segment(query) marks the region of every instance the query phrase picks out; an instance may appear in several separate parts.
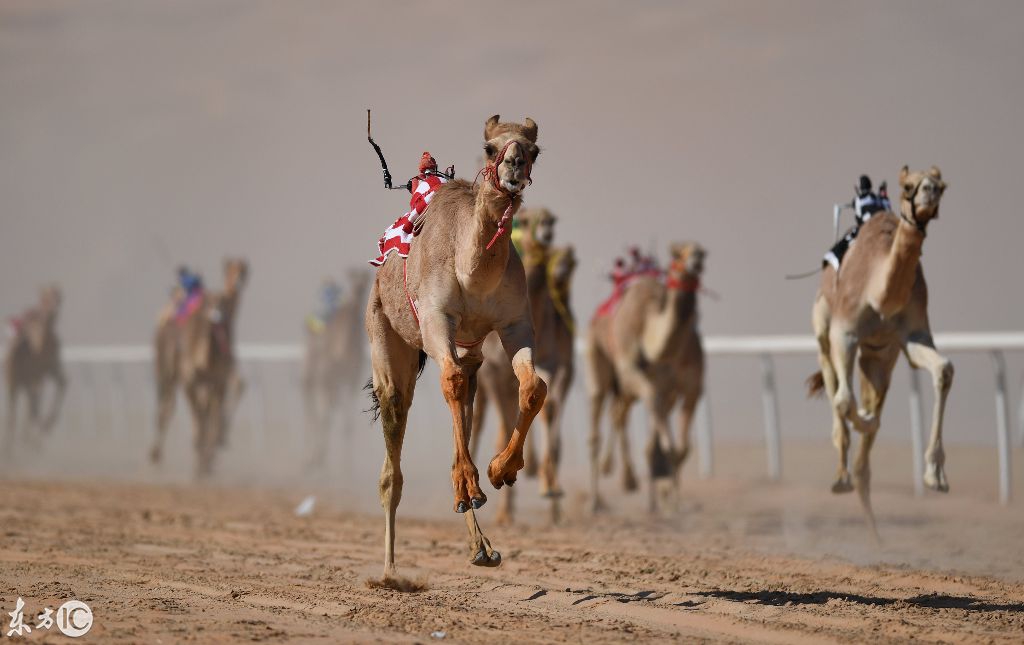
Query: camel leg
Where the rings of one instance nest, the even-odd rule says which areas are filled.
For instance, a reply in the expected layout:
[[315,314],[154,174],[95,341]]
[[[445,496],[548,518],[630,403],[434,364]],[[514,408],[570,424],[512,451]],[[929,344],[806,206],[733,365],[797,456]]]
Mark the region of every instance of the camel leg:
[[454,511],[463,514],[471,508],[479,508],[486,503],[487,497],[480,488],[478,471],[469,452],[469,441],[471,434],[471,398],[476,381],[475,377],[479,364],[467,368],[459,358],[452,338],[454,325],[442,312],[421,312],[421,332],[426,353],[441,366],[440,383],[442,393],[448,405],[452,420],[454,456],[451,474],[454,496]]
[[875,432],[878,428],[878,419],[864,419],[860,414],[857,408],[857,402],[852,390],[853,371],[855,358],[857,351],[857,339],[855,335],[834,326],[829,331],[830,353],[831,363],[835,371],[837,385],[835,395],[831,401],[835,412],[840,418],[848,420],[858,432],[869,434]]
[[12,451],[16,432],[17,418],[16,410],[17,402],[17,387],[13,382],[13,378],[9,377],[10,381],[7,390],[7,408],[6,431],[6,441],[7,449],[3,452],[9,455]]
[[653,514],[657,511],[658,479],[675,478],[674,456],[676,453],[669,429],[668,414],[672,403],[660,394],[655,396],[653,400],[648,402],[648,409],[651,425],[646,451],[648,463],[649,481],[649,512]]
[[218,436],[217,447],[222,448],[227,445],[229,427],[230,427],[241,400],[247,388],[247,384],[245,380],[238,371],[236,367],[232,367],[229,378],[225,400],[223,404],[224,412],[224,422],[223,427]]
[[[508,395],[502,396],[493,392],[491,396],[495,401],[499,419],[499,425],[496,440],[496,452],[501,452],[511,439],[518,413],[518,406],[517,397]],[[509,487],[499,494],[497,511],[495,515],[495,523],[501,526],[511,525],[514,521],[515,507],[515,491],[513,487]]]
[[924,478],[924,482],[927,487],[940,492],[948,492],[949,488],[944,471],[944,463],[945,457],[942,440],[942,431],[946,402],[952,383],[954,371],[952,363],[937,352],[930,335],[908,342],[905,349],[912,366],[925,368],[931,373],[935,395],[931,433],[925,456],[926,464]]
[[187,385],[185,389],[193,421],[193,446],[197,457],[196,478],[203,478],[208,474],[207,465],[204,460],[203,448],[208,430],[207,424],[208,418],[208,404],[210,396],[207,386],[194,382]]
[[853,471],[853,482],[866,516],[869,528],[877,542],[878,536],[875,519],[870,499],[870,451],[876,436],[880,422],[880,417],[890,383],[892,371],[899,354],[897,350],[862,351],[859,361],[861,392],[861,401],[864,417],[874,425],[875,430],[862,435]]
[[482,436],[485,421],[487,408],[489,401],[486,388],[482,387],[478,387],[474,403],[474,411],[472,425],[473,428],[470,440],[470,453],[475,462],[478,453],[478,447],[481,434]]
[[157,431],[153,446],[150,451],[150,459],[152,463],[159,463],[162,456],[162,450],[166,432],[173,414],[176,403],[176,395],[177,383],[158,374],[157,412],[156,427]]
[[508,445],[491,460],[488,469],[488,476],[492,484],[499,489],[504,485],[514,485],[518,471],[524,467],[523,449],[530,426],[542,407],[547,396],[547,386],[537,374],[533,363],[532,350],[534,337],[532,325],[529,319],[523,319],[498,332],[505,350],[512,362],[513,370],[519,382],[519,414]]
[[394,331],[380,309],[380,302],[371,300],[367,323],[371,347],[373,397],[379,405],[385,448],[385,455],[379,480],[379,495],[385,515],[385,544],[384,579],[394,577],[397,573],[395,562],[395,520],[403,489],[404,479],[401,467],[401,456],[408,418],[408,411],[412,403],[417,374],[418,350],[407,345]]
[[681,411],[679,418],[679,446],[676,459],[676,464],[678,471],[690,454],[690,434],[697,406],[703,393],[703,387],[698,383],[684,390]]
[[57,367],[52,373],[56,389],[54,398],[50,405],[50,408],[43,421],[42,428],[45,432],[50,433],[55,425],[62,405],[66,390],[66,378],[61,368]]
[[622,480],[623,489],[627,492],[636,491],[639,487],[632,461],[627,426],[629,412],[636,399],[630,395],[620,394],[613,399],[611,409],[613,434],[618,440],[623,463]]
[[853,484],[848,468],[849,456],[850,434],[848,424],[831,403],[835,400],[838,387],[837,373],[832,363],[829,336],[829,314],[828,305],[824,298],[819,298],[815,304],[812,317],[812,322],[819,348],[818,360],[832,416],[832,440],[837,451],[839,460],[836,477],[831,489],[836,495],[853,491]]

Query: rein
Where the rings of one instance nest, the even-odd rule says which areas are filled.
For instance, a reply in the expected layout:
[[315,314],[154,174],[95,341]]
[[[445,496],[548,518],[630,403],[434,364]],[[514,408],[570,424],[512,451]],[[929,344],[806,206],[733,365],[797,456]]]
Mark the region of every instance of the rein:
[[910,204],[911,216],[908,218],[903,212],[902,206],[899,210],[901,219],[912,225],[924,236],[926,236],[927,221],[923,223],[916,220],[916,205],[915,198],[923,179],[915,185],[913,192],[907,197]]

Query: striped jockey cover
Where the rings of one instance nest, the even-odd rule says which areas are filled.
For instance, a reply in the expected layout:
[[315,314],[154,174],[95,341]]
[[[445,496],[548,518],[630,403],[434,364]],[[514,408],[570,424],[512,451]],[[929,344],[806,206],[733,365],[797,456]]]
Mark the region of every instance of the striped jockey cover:
[[381,267],[392,252],[396,252],[400,257],[404,258],[408,256],[412,240],[415,235],[414,226],[417,218],[423,214],[438,188],[448,181],[443,177],[432,175],[427,175],[423,177],[413,178],[412,192],[410,203],[410,211],[399,218],[386,230],[378,242],[378,256],[368,262],[374,266]]

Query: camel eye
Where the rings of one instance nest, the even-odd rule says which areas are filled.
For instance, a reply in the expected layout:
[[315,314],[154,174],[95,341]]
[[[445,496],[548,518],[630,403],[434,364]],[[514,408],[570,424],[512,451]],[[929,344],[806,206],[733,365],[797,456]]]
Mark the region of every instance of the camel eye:
[[914,187],[914,185],[910,183],[907,183],[903,185],[903,190],[908,193],[912,192]]
[[493,158],[496,153],[496,148],[492,144],[488,143],[484,145],[484,151],[488,158]]

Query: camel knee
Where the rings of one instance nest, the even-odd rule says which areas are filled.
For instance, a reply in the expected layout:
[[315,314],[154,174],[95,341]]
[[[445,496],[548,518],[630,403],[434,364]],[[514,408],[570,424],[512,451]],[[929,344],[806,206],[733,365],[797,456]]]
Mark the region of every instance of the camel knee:
[[536,416],[541,410],[547,397],[547,384],[538,376],[534,373],[531,378],[523,383],[520,388],[519,399],[520,409],[528,413],[531,417]]
[[943,359],[936,373],[936,389],[943,393],[947,393],[952,385],[954,373],[954,368],[952,362],[948,359]]
[[463,401],[468,395],[468,384],[469,380],[464,370],[451,361],[446,361],[442,370],[441,381],[441,386],[443,394],[446,400],[454,400]]
[[380,476],[379,485],[379,492],[382,506],[386,509],[389,507],[397,507],[401,499],[404,482],[404,478],[401,470],[394,465],[389,463],[385,463]]

